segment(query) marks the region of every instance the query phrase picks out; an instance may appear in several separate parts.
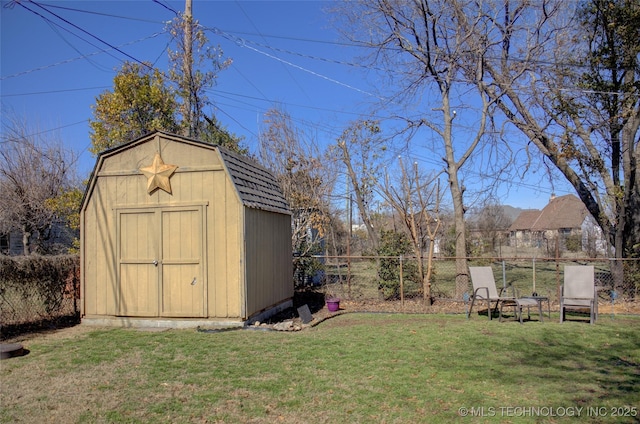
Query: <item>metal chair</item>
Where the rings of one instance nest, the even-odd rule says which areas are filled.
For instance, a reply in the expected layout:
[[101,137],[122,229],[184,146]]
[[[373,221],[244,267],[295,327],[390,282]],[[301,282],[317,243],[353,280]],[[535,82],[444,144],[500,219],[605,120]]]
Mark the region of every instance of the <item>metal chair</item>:
[[482,301],[486,301],[489,320],[493,319],[492,318],[491,302],[495,302],[494,312],[498,310],[498,306],[503,302],[516,300],[514,296],[503,296],[504,288],[502,288],[499,293],[496,286],[492,268],[487,266],[485,267],[469,267],[472,284],[474,289],[469,310],[466,317],[469,318],[476,300]]
[[589,308],[590,320],[590,325],[596,321],[598,312],[597,309],[597,300],[595,287],[594,270],[594,266],[565,266],[564,271],[564,283],[561,287],[560,308],[560,322],[562,323],[565,319],[565,312],[568,310],[579,310],[583,311]]

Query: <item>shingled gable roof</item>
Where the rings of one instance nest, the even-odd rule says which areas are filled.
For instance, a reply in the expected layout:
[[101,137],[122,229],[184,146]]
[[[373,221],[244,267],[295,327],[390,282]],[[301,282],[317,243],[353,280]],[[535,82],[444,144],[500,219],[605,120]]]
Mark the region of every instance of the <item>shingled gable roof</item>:
[[529,230],[534,226],[536,220],[540,217],[541,211],[536,209],[534,210],[526,210],[522,211],[514,221],[510,227],[508,231]]
[[85,191],[82,201],[83,206],[92,188],[92,182],[103,158],[129,148],[152,138],[157,134],[162,135],[171,140],[197,145],[205,148],[218,150],[244,206],[251,208],[286,214],[291,214],[288,204],[273,174],[256,162],[248,158],[235,153],[225,148],[195,139],[161,131],[154,131],[146,134],[133,141],[122,144],[106,150],[100,153],[89,179],[90,183]]
[[557,197],[550,201],[548,205],[543,209],[541,214],[534,227],[535,230],[555,230],[563,228],[580,228],[585,218],[589,214],[583,203],[575,196],[570,194],[563,196]]
[[287,214],[291,213],[286,200],[274,176],[268,170],[252,160],[248,159],[222,147],[218,147],[221,156],[243,203],[246,207]]
[[542,211],[534,210],[523,211],[514,222],[510,228],[510,231],[525,230],[535,231],[554,230],[565,228],[580,228],[585,219],[588,214],[586,207],[576,196],[570,194],[552,199],[549,203]]

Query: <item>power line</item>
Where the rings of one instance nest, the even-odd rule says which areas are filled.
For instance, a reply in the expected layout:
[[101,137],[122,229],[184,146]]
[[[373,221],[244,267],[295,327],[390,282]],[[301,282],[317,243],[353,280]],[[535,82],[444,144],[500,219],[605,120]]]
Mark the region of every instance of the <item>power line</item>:
[[89,121],[90,120],[86,119],[85,120],[63,125],[57,127],[44,130],[34,133],[26,135],[25,137],[33,137],[52,132],[65,128],[88,123]]
[[[117,15],[106,13],[97,12],[88,10],[80,9],[69,7],[52,4],[46,3],[39,3],[43,6],[51,8],[58,9],[87,14],[107,17],[140,22],[151,23],[165,23],[160,21],[129,17],[127,16]],[[154,2],[159,3],[158,1],[154,0]],[[163,5],[166,9],[168,7]],[[169,10],[173,10],[169,8]]]
[[376,97],[381,100],[385,101],[386,99],[380,97],[374,94],[327,76],[315,71],[311,70],[278,57],[251,46],[243,39],[232,37],[216,28],[205,28],[205,29],[213,32],[218,35],[222,36],[230,41],[232,41],[241,47],[243,47],[282,63],[298,69],[328,81],[372,97]]
[[70,89],[53,90],[47,91],[31,92],[23,93],[5,94],[1,94],[0,97],[4,98],[5,97],[17,97],[35,95],[52,94],[72,92],[79,91],[84,91],[101,89],[105,89],[112,88],[109,86],[99,86],[95,87],[90,87]]
[[170,6],[164,1],[155,0],[151,0],[154,1],[152,2],[157,4],[174,13],[176,17],[177,16],[180,16],[180,12],[177,11]]
[[[115,46],[105,41],[99,37],[76,25],[72,23],[66,19],[47,9],[37,2],[31,0],[28,4],[33,4],[62,21],[85,34],[108,46],[112,49],[115,50],[123,55],[145,67],[150,67],[149,65],[139,60],[131,55],[127,53]],[[19,5],[29,11],[46,20],[46,19],[43,15],[28,7],[23,4],[23,2],[15,2]]]
[[265,34],[259,34],[241,31],[225,30],[221,29],[220,31],[231,34],[235,34],[248,35],[253,36],[260,35],[264,38],[270,38],[287,40],[292,41],[306,42],[311,43],[332,45],[350,47],[362,47],[357,44],[344,42],[313,39],[288,36],[284,36]]
[[[256,46],[283,53],[313,60],[326,62],[339,65],[343,65],[353,67],[370,69],[380,71],[386,71],[386,69],[367,65],[360,63],[343,61],[335,59],[321,57],[293,51],[291,50],[279,48],[266,44],[258,43],[251,40],[235,37],[237,45],[239,40],[241,46],[248,44],[252,44]],[[225,32],[215,28],[211,29],[219,35],[225,34],[231,38],[232,37],[231,33]],[[329,44],[336,44],[338,43],[325,42]]]
[[[300,84],[295,77],[286,66],[283,66],[285,70],[301,91],[305,95],[310,102],[311,99],[306,91]],[[236,4],[240,9],[244,15],[256,31],[260,34],[259,30],[250,17],[246,12],[239,1],[236,0]],[[274,58],[279,60],[280,59],[274,56]]]
[[[102,49],[88,54],[84,54],[80,56],[69,59],[67,59],[51,64],[12,74],[4,77],[0,77],[0,81],[24,75],[35,72],[70,63],[75,61],[102,54],[107,53],[109,49]],[[136,40],[121,44],[117,47],[123,47],[131,45],[151,39],[166,33],[166,31],[158,32],[142,38]],[[47,21],[50,21],[45,17],[41,17]],[[58,24],[53,23],[54,25]]]
[[302,104],[286,102],[282,102],[266,98],[262,98],[258,97],[240,94],[217,89],[212,89],[211,91],[225,94],[229,96],[241,97],[243,98],[263,101],[271,103],[280,103],[289,106],[299,108],[303,108],[313,110],[328,112],[338,113],[348,115],[352,115],[355,117],[361,117],[365,116],[380,120],[393,119],[393,117],[388,116],[384,116],[374,115],[349,111],[344,111],[340,110]]

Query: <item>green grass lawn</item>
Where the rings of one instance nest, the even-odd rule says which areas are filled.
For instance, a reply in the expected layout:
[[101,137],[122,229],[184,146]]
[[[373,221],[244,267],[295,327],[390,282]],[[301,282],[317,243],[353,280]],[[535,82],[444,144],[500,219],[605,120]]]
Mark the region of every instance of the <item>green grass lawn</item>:
[[78,327],[23,342],[30,354],[0,362],[0,421],[8,423],[92,423],[96,422],[167,423],[326,423],[551,422],[640,422],[640,316],[602,316],[595,326],[582,322],[503,322],[475,316],[470,320],[458,315],[344,314],[298,333],[286,333],[242,330],[218,333],[178,330],[148,332],[131,329],[95,329]]

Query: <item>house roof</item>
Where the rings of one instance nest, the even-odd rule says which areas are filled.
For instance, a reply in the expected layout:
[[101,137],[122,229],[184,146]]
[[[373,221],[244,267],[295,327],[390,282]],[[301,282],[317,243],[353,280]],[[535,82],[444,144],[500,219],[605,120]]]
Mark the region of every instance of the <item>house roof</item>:
[[530,230],[534,225],[541,213],[541,211],[536,209],[534,210],[526,210],[522,211],[514,221],[510,227],[508,231],[526,230]]
[[527,210],[522,212],[510,227],[510,231],[525,230],[535,231],[554,230],[565,228],[580,228],[586,217],[589,213],[581,200],[574,195],[570,194],[568,195],[553,198],[542,211],[534,210]]
[[551,200],[547,206],[543,209],[541,214],[534,227],[537,230],[571,228],[580,228],[588,212],[582,201],[572,194],[558,197]]

